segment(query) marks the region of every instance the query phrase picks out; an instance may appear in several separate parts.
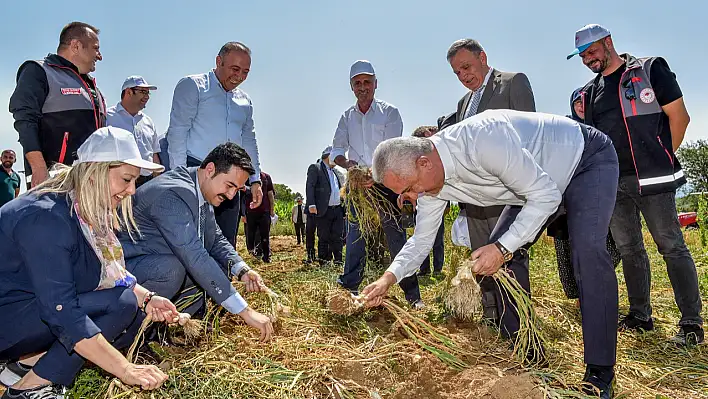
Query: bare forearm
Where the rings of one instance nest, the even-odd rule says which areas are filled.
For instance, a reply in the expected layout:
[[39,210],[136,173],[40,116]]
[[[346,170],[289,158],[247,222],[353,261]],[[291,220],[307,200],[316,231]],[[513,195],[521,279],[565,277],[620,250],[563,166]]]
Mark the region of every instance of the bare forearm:
[[102,334],[98,334],[90,338],[79,341],[75,346],[75,352],[100,367],[107,372],[117,377],[122,378],[129,364],[128,360],[105,339]]
[[672,140],[672,147],[675,152],[678,149],[683,141],[685,134],[690,119],[687,114],[684,118],[677,118],[669,119],[669,122]]
[[32,151],[25,154],[26,159],[30,165],[33,171],[46,170],[46,163],[42,153],[39,151]]

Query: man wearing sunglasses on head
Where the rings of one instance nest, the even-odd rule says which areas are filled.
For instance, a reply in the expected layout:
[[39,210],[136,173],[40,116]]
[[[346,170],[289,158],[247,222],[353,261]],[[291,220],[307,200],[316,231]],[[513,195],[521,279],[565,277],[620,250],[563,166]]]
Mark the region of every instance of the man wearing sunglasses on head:
[[[142,112],[150,98],[150,92],[158,87],[149,84],[142,76],[129,76],[124,82],[121,89],[121,101],[107,110],[107,125],[122,128],[132,133],[135,139],[143,159],[150,162],[161,164],[159,156],[160,150],[160,137],[151,118]],[[150,180],[153,176],[157,176],[160,172],[143,171],[136,181],[136,188]]]
[[592,24],[579,29],[575,35],[575,49],[568,59],[578,54],[585,65],[598,75],[583,88],[584,123],[596,127],[610,136],[618,154],[620,173],[616,203],[610,226],[611,232],[621,255],[630,306],[629,314],[620,321],[619,329],[648,331],[654,329],[650,299],[650,264],[643,241],[640,213],[644,216],[647,226],[665,261],[677,304],[682,314],[679,324],[680,329],[674,340],[677,344],[694,345],[703,341],[701,302],[695,264],[686,246],[677,215],[675,203],[676,190],[687,181],[674,152],[683,140],[690,119],[685,106],[682,93],[675,76],[664,59],[660,57],[637,58],[629,54],[618,54],[609,31],[600,25]]

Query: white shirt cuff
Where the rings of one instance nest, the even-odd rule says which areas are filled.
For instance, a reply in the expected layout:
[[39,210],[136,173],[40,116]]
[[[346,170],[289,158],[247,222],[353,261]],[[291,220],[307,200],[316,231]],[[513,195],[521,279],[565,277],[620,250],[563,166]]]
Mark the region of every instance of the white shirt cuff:
[[248,267],[245,261],[240,261],[231,267],[231,272],[233,276],[237,276],[238,274],[244,267]]
[[309,208],[307,209],[312,210],[316,208],[316,205],[311,205],[307,207]]
[[512,253],[518,250],[524,243],[512,234],[512,233],[508,232],[498,239],[499,243],[505,248]]
[[225,299],[221,304],[226,310],[233,314],[237,314],[241,312],[248,307],[248,304],[242,296],[237,292]]
[[400,282],[403,278],[407,277],[406,271],[404,269],[400,264],[396,263],[392,263],[386,271],[387,271],[393,274],[396,278],[396,283]]

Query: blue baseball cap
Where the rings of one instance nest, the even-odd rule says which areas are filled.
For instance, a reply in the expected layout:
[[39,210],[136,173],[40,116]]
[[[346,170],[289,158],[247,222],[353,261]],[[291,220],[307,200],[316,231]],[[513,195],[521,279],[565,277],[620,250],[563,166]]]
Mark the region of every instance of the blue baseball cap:
[[582,95],[582,88],[577,88],[579,89],[574,90],[571,95],[571,104],[580,99]]
[[595,42],[611,35],[609,30],[602,26],[597,24],[589,24],[576,31],[575,36],[575,45],[576,49],[566,57],[569,59],[583,52],[591,45]]

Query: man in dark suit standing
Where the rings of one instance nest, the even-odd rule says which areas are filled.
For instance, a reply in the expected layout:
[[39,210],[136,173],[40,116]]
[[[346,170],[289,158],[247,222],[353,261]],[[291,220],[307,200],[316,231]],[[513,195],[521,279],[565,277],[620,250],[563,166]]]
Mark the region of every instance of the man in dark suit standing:
[[[500,71],[489,66],[486,53],[478,41],[471,39],[461,39],[452,44],[447,53],[447,59],[461,83],[469,90],[458,102],[454,123],[460,122],[469,117],[490,109],[509,109],[521,111],[536,112],[532,88],[526,74]],[[460,204],[462,218],[466,216],[471,248],[475,250],[487,244],[490,236],[504,207],[500,206],[481,207],[468,204]],[[485,318],[495,320],[502,315],[496,314],[496,300],[493,294],[495,288],[491,278],[481,283]],[[524,257],[523,261],[528,265],[528,254],[518,250],[515,256]]]
[[268,340],[273,331],[272,323],[268,317],[252,309],[231,284],[232,276],[245,283],[247,291],[261,291],[265,287],[260,276],[247,265],[224,236],[215,219],[214,208],[224,201],[233,199],[254,171],[250,158],[244,150],[234,143],[228,142],[218,146],[207,155],[198,168],[180,166],[141,186],[133,197],[133,213],[140,232],[140,237],[129,237],[124,234],[120,237],[127,268],[144,287],[172,300],[178,307],[183,302],[186,306],[185,312],[192,314],[202,314],[205,306],[204,292],[231,313],[240,315],[249,326],[260,330],[262,340]]
[[337,264],[342,264],[342,234],[344,219],[344,213],[340,198],[340,188],[343,183],[334,169],[334,165],[329,158],[332,147],[330,146],[323,151],[321,159],[308,167],[306,186],[306,194],[308,211],[315,218],[318,240],[318,257],[321,263],[333,260]]

